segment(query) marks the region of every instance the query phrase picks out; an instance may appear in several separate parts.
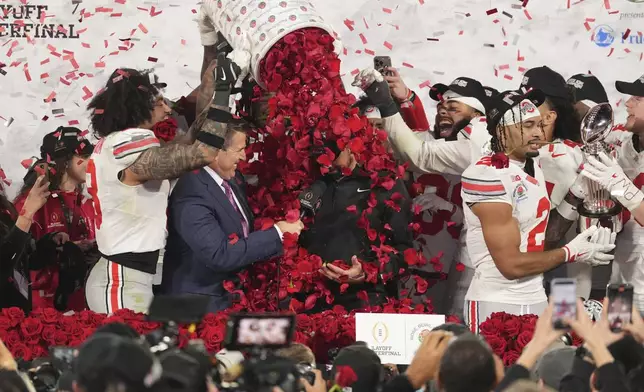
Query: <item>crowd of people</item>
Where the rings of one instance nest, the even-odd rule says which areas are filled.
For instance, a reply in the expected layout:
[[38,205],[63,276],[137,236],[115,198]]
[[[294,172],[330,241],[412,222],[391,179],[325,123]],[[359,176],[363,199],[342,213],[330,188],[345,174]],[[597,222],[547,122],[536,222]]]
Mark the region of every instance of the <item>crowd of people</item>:
[[[413,304],[431,304],[434,313],[458,315],[465,325],[446,324],[426,336],[411,365],[400,375],[388,375],[376,355],[361,343],[340,350],[327,375],[315,369],[315,377],[302,385],[308,391],[322,392],[335,385],[358,392],[388,389],[458,391],[539,390],[526,381],[535,367],[541,384],[559,390],[637,391],[643,387],[644,255],[638,235],[644,233],[644,202],[640,133],[644,132],[644,76],[632,82],[616,81],[616,89],[626,96],[627,121],[610,129],[602,145],[606,149],[591,157],[584,148],[582,122],[609,99],[601,82],[591,74],[578,74],[567,79],[547,66],[528,69],[516,90],[500,92],[465,75],[429,90],[437,112],[428,116],[416,92],[409,89],[396,68],[365,69],[356,75],[354,85],[365,92],[355,103],[356,114],[384,133],[380,147],[404,167],[386,187],[381,179],[387,174],[369,169],[352,146],[325,135],[311,149],[311,157],[325,168],[301,194],[301,216],[289,216],[269,226],[258,223],[248,195],[254,180],[237,169],[241,162],[255,159],[253,145],[265,141],[247,137],[253,128],[262,126],[268,110],[265,97],[249,97],[256,89],[237,88],[248,83],[248,57],[228,55],[233,48],[200,17],[204,57],[201,85],[183,102],[188,129],[166,129],[168,120],[178,114],[163,96],[164,84],[151,71],[118,68],[88,106],[95,144],[79,128],[61,127],[43,137],[39,157],[28,169],[17,197],[12,201],[0,191],[1,306],[32,310],[52,307],[62,312],[87,310],[109,314],[125,309],[146,313],[155,295],[184,295],[207,300],[209,313],[226,310],[234,299],[225,285],[251,266],[282,256],[286,242],[293,241],[320,260],[316,273],[325,278],[325,298],[296,290],[288,295],[306,304],[306,312],[319,312],[339,305],[350,311],[367,310],[392,299],[411,298]],[[113,382],[132,390],[151,389],[173,361],[160,362],[135,335],[100,330],[77,353],[73,391],[106,390]],[[506,370],[477,334],[481,323],[499,311],[512,315],[540,314],[534,336],[514,367]],[[567,329],[554,327],[550,281],[566,277],[576,279],[577,313],[561,321],[587,343],[578,349],[556,346]],[[632,290],[632,300],[620,308],[626,319],[632,306],[631,322],[612,329],[608,322],[608,298],[592,324],[582,301],[604,298],[607,282]],[[590,184],[605,190],[624,228],[603,224],[580,226],[583,201],[599,194]],[[14,390],[24,380],[3,375],[0,390]],[[206,382],[194,387],[200,390],[222,388]],[[4,358],[5,369],[15,370],[13,359]],[[118,367],[139,357],[138,367]],[[315,367],[314,358],[299,362]],[[347,378],[343,368],[348,366],[354,374]],[[305,214],[311,215],[310,225],[302,222]],[[333,156],[326,164],[320,157]]]

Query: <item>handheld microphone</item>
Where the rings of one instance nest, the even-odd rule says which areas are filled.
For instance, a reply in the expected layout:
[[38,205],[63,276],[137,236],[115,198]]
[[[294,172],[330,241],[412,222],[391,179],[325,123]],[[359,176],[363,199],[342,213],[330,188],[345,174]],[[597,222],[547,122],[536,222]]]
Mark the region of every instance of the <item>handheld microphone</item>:
[[300,202],[301,209],[300,216],[300,220],[306,215],[314,216],[321,204],[322,200],[322,196],[326,190],[327,186],[324,181],[317,181],[308,188],[304,190],[300,193],[298,197]]

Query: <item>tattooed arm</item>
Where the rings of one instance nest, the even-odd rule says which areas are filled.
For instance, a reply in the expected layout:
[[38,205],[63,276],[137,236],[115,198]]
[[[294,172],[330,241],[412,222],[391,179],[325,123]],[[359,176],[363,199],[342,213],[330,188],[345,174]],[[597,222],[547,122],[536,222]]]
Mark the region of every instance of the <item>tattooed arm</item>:
[[[160,180],[177,178],[183,173],[209,165],[215,158],[218,150],[199,141],[194,141],[191,145],[174,143],[158,147],[153,147],[143,151],[132,164],[120,173],[120,179],[124,184],[133,186],[138,185],[150,180]],[[225,138],[226,124],[213,121],[202,116],[204,123],[200,126],[201,121],[197,120],[187,133],[195,137],[198,130]],[[227,108],[211,104],[211,108],[223,110],[229,110]]]
[[205,71],[202,75],[201,83],[198,89],[197,101],[196,106],[196,116],[199,117],[202,112],[207,109],[213,97],[215,90],[215,79],[214,72],[217,63],[216,58],[209,62],[207,67]]

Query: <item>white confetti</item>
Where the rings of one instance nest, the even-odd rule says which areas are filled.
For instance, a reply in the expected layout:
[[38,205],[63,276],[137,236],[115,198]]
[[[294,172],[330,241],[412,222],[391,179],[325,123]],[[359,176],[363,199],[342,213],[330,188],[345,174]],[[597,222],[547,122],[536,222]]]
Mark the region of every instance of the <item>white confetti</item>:
[[14,121],[14,118],[13,117],[9,117],[5,122],[4,125],[5,127],[9,127]]

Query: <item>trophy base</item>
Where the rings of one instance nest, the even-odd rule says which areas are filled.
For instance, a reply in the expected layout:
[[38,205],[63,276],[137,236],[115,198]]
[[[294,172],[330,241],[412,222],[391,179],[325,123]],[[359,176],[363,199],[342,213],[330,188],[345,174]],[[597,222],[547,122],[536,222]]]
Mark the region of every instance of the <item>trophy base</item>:
[[598,213],[587,210],[582,204],[578,206],[578,211],[579,215],[577,232],[580,233],[590,227],[595,226],[607,228],[616,233],[620,233],[623,227],[622,216],[622,206],[617,204],[609,210],[610,211]]

